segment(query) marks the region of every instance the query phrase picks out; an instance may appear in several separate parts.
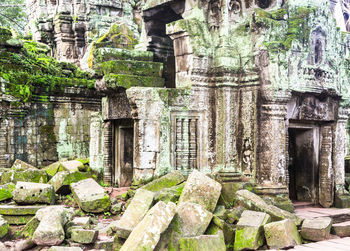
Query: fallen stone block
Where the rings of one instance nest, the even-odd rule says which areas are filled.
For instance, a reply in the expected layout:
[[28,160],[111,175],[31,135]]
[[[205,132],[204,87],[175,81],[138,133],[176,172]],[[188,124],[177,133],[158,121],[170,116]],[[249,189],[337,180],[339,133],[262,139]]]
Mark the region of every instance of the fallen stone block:
[[140,188],[154,192],[158,192],[163,189],[165,188],[169,188],[177,185],[185,181],[185,178],[180,171],[174,171],[172,172],[167,174],[157,179],[156,179]]
[[4,215],[3,218],[11,225],[24,225],[28,223],[31,220],[32,216],[33,215],[20,215],[22,216],[16,215]]
[[176,205],[170,201],[167,205],[163,201],[157,203],[154,207],[152,207],[143,219],[133,230],[128,238],[125,242],[120,251],[143,250],[153,250],[156,246],[160,238],[160,235],[167,229],[175,214],[176,210]]
[[329,217],[317,217],[319,218],[305,219],[303,222],[301,229],[301,235],[303,239],[314,241],[320,241],[325,240],[330,238],[330,232],[333,220]]
[[83,251],[83,249],[79,247],[72,247],[56,246],[53,246],[47,250],[50,251]]
[[123,210],[123,204],[124,203],[121,202],[117,203],[111,206],[111,213],[115,215],[116,215],[120,214]]
[[264,212],[270,215],[273,222],[274,221],[279,221],[285,219],[290,219],[294,221],[297,226],[301,225],[302,219],[296,216],[296,215],[272,205],[267,204],[262,198],[255,194],[247,190],[240,190],[236,192],[236,204],[237,204],[246,208],[250,210]]
[[157,246],[157,250],[166,250],[172,247],[178,248],[179,242],[180,237],[193,237],[198,236],[204,234],[210,223],[213,216],[213,214],[205,209],[204,207],[198,204],[187,202],[185,202],[177,206],[177,212],[174,217],[174,218],[169,227],[162,235],[160,240]]
[[16,188],[13,192],[13,199],[16,203],[21,204],[33,204],[37,203],[54,204],[55,200],[55,193],[52,185],[48,184],[35,183],[29,182],[17,182]]
[[166,203],[171,202],[177,203],[180,197],[184,187],[185,183],[180,184],[180,185],[169,188],[165,188],[156,193],[154,201],[155,200],[156,202],[161,201],[162,201]]
[[8,183],[4,185],[1,185],[0,188],[0,201],[2,201],[10,199],[13,197],[12,194],[12,193],[15,188],[15,184],[13,183]]
[[70,237],[72,241],[83,244],[88,244],[93,243],[96,241],[98,233],[98,231],[94,230],[90,230],[79,228],[74,228],[76,229],[72,229],[70,233],[71,237]]
[[116,232],[117,236],[126,239],[134,228],[135,228],[144,217],[153,203],[154,193],[150,191],[142,189],[138,189],[130,204],[119,221],[116,221],[111,224],[111,229]]
[[335,224],[332,225],[332,229],[335,234],[340,237],[350,237],[350,221],[348,221],[344,222]]
[[83,228],[88,228],[90,226],[91,222],[91,218],[89,217],[76,217],[71,221],[73,225],[77,226],[81,226]]
[[36,167],[34,167],[34,166],[27,163],[21,160],[17,159],[16,160],[13,164],[11,168],[12,169],[16,170],[17,169],[25,170],[28,169],[36,169]]
[[0,238],[3,238],[8,232],[10,228],[8,223],[4,218],[0,216]]
[[203,206],[207,210],[211,212],[215,210],[218,200],[220,196],[222,185],[204,174],[196,170],[194,170],[189,176],[185,186],[179,200],[179,205],[185,202],[189,202],[198,204]]
[[76,172],[85,168],[83,163],[77,160],[73,160],[69,161],[61,162],[61,163],[63,170],[65,170],[71,172]]
[[271,218],[268,214],[262,212],[258,212],[246,210],[242,214],[240,219],[237,224],[235,234],[234,250],[242,250],[247,249],[256,250],[263,245],[264,241],[264,237],[263,226],[268,223],[269,223]]
[[226,247],[223,234],[221,230],[215,235],[203,235],[195,237],[185,237],[180,239],[179,242],[179,250],[203,251],[225,251]]
[[36,214],[37,219],[40,221],[39,225],[35,231],[33,235],[32,240],[38,245],[47,246],[51,246],[58,245],[64,241],[65,237],[64,226],[72,217],[74,213],[73,209],[68,209],[62,206],[53,206],[47,207],[39,210]]
[[39,225],[40,222],[34,215],[26,224],[22,230],[21,229],[20,236],[24,237],[28,239],[31,239],[35,231]]
[[42,208],[46,207],[46,205],[39,206],[35,205],[5,205],[0,205],[0,215],[2,215],[5,220],[11,225],[20,225],[27,224],[35,215],[38,210]]
[[40,169],[35,168],[23,169],[4,169],[4,168],[0,170],[0,184],[2,185],[8,183],[15,183],[15,184],[20,181],[26,182],[43,183],[47,183],[47,175],[45,171]]
[[52,165],[47,166],[44,168],[42,169],[46,171],[46,172],[49,177],[52,177],[57,173],[64,170],[62,166],[60,161],[57,161],[57,162],[50,164]]
[[86,212],[96,213],[108,211],[111,205],[111,202],[109,197],[106,193],[104,189],[92,178],[88,178],[80,181],[76,183],[72,183],[71,186],[72,193],[75,200],[78,204],[80,208]]
[[281,221],[269,223],[265,225],[264,226],[265,237],[267,242],[267,244],[270,248],[275,249],[282,249],[299,245],[302,243],[298,230],[294,222],[290,220],[286,219]]
[[52,178],[48,183],[52,185],[53,186],[56,193],[59,194],[66,195],[70,193],[71,192],[70,185],[73,183],[79,182],[79,181],[90,178],[92,177],[91,173],[87,172],[82,172],[78,171],[74,172],[62,171],[54,175]]

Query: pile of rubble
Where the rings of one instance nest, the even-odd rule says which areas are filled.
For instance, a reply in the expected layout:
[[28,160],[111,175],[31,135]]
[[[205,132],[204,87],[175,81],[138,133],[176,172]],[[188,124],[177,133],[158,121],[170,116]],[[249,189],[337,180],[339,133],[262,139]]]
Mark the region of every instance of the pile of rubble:
[[[0,249],[26,250],[38,246],[37,250],[72,250],[183,250],[208,250],[212,251],[231,250],[283,249],[301,244],[303,242],[324,240],[331,237],[332,219],[327,217],[304,221],[295,215],[272,204],[250,191],[243,189],[235,192],[234,207],[228,208],[218,203],[222,192],[222,185],[208,176],[194,170],[187,179],[178,171],[173,172],[152,181],[135,190],[131,190],[111,200],[105,189],[98,184],[82,162],[76,161],[60,162],[43,169],[38,169],[18,160],[11,169],[2,170],[0,195],[5,204],[0,205],[0,239]],[[71,193],[78,208],[57,205],[56,199],[59,195]],[[349,225],[333,224],[333,231],[340,236],[350,236]],[[110,213],[119,214],[115,219],[102,223],[97,216]],[[15,235],[9,226],[14,224],[26,224]],[[24,239],[11,242],[10,236]],[[82,211],[89,215],[82,217]],[[128,195],[130,199],[126,202]]]

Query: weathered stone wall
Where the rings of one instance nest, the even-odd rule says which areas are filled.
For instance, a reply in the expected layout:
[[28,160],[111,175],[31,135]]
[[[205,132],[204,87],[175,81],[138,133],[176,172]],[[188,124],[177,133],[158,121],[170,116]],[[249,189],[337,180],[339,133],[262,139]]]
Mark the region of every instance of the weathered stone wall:
[[6,167],[11,166],[15,159],[20,159],[36,166],[44,166],[63,158],[89,158],[89,152],[91,115],[90,114],[101,111],[101,101],[99,96],[92,91],[76,88],[67,88],[65,93],[55,94],[55,96],[48,96],[48,101],[44,102],[36,101],[26,105],[17,107],[7,102],[2,103],[3,112],[0,119],[1,123],[0,134],[2,145],[1,143],[0,156],[1,166]]

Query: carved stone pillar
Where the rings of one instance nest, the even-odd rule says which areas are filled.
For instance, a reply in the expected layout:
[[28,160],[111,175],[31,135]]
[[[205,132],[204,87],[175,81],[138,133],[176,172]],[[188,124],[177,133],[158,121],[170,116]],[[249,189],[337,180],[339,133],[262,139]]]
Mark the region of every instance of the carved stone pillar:
[[334,177],[332,165],[332,126],[321,126],[321,136],[322,136],[320,153],[319,174],[319,202],[321,206],[325,207],[329,207],[333,204],[334,198]]
[[55,17],[54,20],[55,41],[56,43],[56,58],[60,61],[64,61],[73,62],[74,60],[74,50],[75,44],[74,33],[72,28],[72,24],[73,20],[71,15],[67,14],[60,14]]
[[285,118],[287,111],[285,102],[272,102],[274,103],[263,104],[261,107],[260,138],[258,149],[258,156],[259,160],[257,176],[257,185],[256,192],[263,194],[276,194],[287,193],[287,183],[286,158],[287,154],[286,143],[287,138],[286,136],[287,130],[285,122]]
[[349,113],[349,109],[339,108],[338,115],[338,119],[333,128],[333,162],[334,176],[336,193],[342,195],[340,194],[344,194],[345,190],[344,186],[345,182],[344,177],[345,179],[345,170],[344,161],[346,154],[347,145],[346,130],[346,125],[348,118]]
[[107,184],[112,185],[113,181],[112,167],[113,163],[113,125],[111,121],[106,121],[104,124],[104,133],[103,131],[104,137],[104,147],[103,176],[103,180],[105,184]]

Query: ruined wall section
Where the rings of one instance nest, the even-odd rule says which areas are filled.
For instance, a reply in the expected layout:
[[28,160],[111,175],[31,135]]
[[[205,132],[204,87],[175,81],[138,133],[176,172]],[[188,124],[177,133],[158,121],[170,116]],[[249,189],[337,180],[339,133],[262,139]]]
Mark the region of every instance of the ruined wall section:
[[[101,103],[100,99],[85,90],[76,88],[70,88],[66,93],[48,97],[49,101],[45,102],[35,101],[23,107],[17,107],[5,102],[2,107],[4,109],[0,119],[1,123],[1,141],[5,144],[1,144],[1,165],[9,168],[16,159],[20,159],[29,163],[35,166],[45,166],[58,160],[68,158],[89,158],[91,113],[101,110]],[[75,96],[71,94],[75,92]]]

